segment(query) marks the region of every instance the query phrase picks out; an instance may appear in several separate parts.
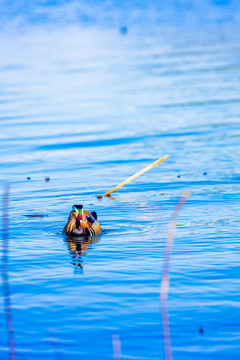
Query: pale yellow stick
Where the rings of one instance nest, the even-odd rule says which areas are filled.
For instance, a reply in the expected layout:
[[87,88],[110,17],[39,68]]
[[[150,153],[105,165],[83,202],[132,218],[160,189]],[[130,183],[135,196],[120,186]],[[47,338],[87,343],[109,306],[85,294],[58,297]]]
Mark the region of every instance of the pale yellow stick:
[[140,171],[128,178],[124,181],[115,187],[111,190],[104,194],[104,196],[108,196],[109,195],[113,192],[120,188],[131,181],[139,176],[152,168],[169,157],[169,155],[165,155],[165,156],[157,160]]

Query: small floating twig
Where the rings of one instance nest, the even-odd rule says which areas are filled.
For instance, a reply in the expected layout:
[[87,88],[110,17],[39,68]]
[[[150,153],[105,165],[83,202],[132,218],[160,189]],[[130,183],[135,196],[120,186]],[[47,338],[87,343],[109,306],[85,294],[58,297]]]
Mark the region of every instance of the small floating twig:
[[[165,155],[165,156],[157,160],[151,164],[141,170],[125,180],[115,187],[109,191],[104,194],[104,196],[109,196],[109,195],[123,186],[133,180],[139,176],[152,168],[169,157],[169,155]],[[103,197],[100,194],[98,197],[99,199]]]
[[10,290],[9,284],[8,265],[8,247],[9,243],[8,238],[8,213],[9,191],[9,185],[6,185],[5,190],[3,202],[3,237],[2,260],[2,267],[3,289],[3,295],[6,315],[8,330],[9,337],[9,341],[10,359],[15,360],[16,358],[15,341],[14,333],[14,329],[11,311]]
[[169,224],[168,233],[166,240],[164,259],[163,273],[162,278],[160,292],[160,301],[162,320],[163,334],[164,342],[165,360],[172,360],[172,356],[170,336],[169,322],[168,315],[167,304],[167,300],[169,285],[169,268],[171,251],[173,242],[176,225],[176,220],[181,209],[184,204],[189,196],[189,193],[184,193],[177,204],[175,208],[171,219]]
[[27,214],[23,216],[35,218],[38,217],[42,218],[43,217],[48,217],[48,215],[40,214]]

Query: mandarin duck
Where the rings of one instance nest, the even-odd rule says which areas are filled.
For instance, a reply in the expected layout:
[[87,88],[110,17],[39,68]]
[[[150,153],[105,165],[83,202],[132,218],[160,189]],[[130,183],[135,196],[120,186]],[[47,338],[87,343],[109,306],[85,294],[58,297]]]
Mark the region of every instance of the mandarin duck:
[[85,210],[83,209],[83,205],[73,205],[72,210],[69,215],[67,223],[63,229],[63,234],[75,236],[94,236],[98,235],[102,232],[100,224],[97,220],[97,215],[95,211],[91,212],[90,213],[87,209]]

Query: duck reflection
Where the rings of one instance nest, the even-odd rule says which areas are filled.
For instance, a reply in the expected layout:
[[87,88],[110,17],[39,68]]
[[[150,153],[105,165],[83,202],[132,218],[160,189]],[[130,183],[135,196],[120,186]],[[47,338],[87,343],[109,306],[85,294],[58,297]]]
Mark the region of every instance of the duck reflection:
[[83,263],[84,255],[86,255],[87,250],[91,249],[93,243],[96,243],[100,241],[100,238],[96,236],[86,236],[76,237],[68,236],[65,241],[66,241],[68,248],[69,251],[72,258],[72,262],[74,266],[76,272],[81,273],[83,272],[84,265]]

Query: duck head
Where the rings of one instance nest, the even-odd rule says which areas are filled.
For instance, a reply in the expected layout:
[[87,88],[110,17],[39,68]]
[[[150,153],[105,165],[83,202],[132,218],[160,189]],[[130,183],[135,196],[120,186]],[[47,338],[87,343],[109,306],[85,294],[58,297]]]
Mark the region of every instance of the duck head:
[[83,205],[73,205],[72,210],[75,216],[78,220],[81,220],[83,215]]

